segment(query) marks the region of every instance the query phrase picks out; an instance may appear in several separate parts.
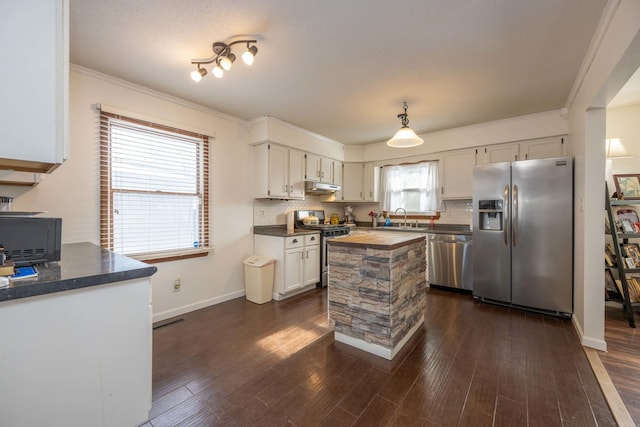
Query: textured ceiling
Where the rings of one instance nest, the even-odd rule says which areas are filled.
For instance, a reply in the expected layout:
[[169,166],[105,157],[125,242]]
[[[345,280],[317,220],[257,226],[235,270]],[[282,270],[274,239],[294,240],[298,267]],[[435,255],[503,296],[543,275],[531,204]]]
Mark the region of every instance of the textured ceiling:
[[[605,5],[606,0],[395,0],[306,1],[298,0],[71,0],[70,58],[71,62],[247,120],[269,115],[347,144],[387,140],[397,129],[403,100],[408,102],[410,124],[418,134],[560,108],[564,106]],[[211,43],[245,35],[258,39],[259,52],[251,68],[238,60],[222,80],[209,75],[197,84],[190,79],[191,59],[211,57]]]

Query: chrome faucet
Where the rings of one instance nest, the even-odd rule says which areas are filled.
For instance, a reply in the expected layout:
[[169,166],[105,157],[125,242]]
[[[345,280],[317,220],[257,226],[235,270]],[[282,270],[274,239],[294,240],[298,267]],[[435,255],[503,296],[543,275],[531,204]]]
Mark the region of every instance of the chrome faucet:
[[404,225],[406,228],[407,224],[407,213],[405,209],[403,208],[398,208],[393,212],[396,213],[400,210],[404,211]]

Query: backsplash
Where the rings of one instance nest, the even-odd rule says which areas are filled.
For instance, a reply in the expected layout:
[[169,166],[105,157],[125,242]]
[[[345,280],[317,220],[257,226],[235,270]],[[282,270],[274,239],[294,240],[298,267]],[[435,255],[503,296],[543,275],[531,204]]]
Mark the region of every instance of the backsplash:
[[[345,207],[351,205],[357,222],[365,222],[370,221],[369,212],[380,210],[378,203],[334,203],[322,202],[319,197],[307,196],[307,200],[281,200],[255,199],[253,205],[254,225],[258,226],[265,225],[286,224],[286,213],[295,210],[324,210],[327,216],[335,212],[343,219]],[[472,218],[472,200],[451,200],[444,202],[445,210],[440,213],[440,219],[434,223],[438,224],[471,224]]]
[[298,210],[324,210],[327,216],[334,212],[338,212],[341,218],[344,214],[344,209],[341,204],[322,202],[319,198],[311,196],[307,196],[307,200],[283,200],[255,199],[253,204],[254,218],[254,226],[282,224],[286,224],[286,214],[291,211]]

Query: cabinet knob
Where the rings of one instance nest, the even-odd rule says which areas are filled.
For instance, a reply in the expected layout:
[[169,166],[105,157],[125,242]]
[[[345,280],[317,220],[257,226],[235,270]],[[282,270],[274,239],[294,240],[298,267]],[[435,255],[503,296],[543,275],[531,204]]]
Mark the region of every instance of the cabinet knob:
[[299,240],[295,239],[291,242],[293,243],[297,243],[298,241]]

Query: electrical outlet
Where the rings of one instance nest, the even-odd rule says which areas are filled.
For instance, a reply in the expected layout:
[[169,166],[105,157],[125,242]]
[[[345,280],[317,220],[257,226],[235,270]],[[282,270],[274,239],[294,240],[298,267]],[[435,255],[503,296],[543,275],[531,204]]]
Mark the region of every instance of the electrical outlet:
[[180,291],[181,287],[181,281],[180,279],[176,279],[174,282],[174,292],[176,292]]
[[260,217],[264,217],[265,215],[265,214],[264,210],[260,210],[259,215],[260,213]]

